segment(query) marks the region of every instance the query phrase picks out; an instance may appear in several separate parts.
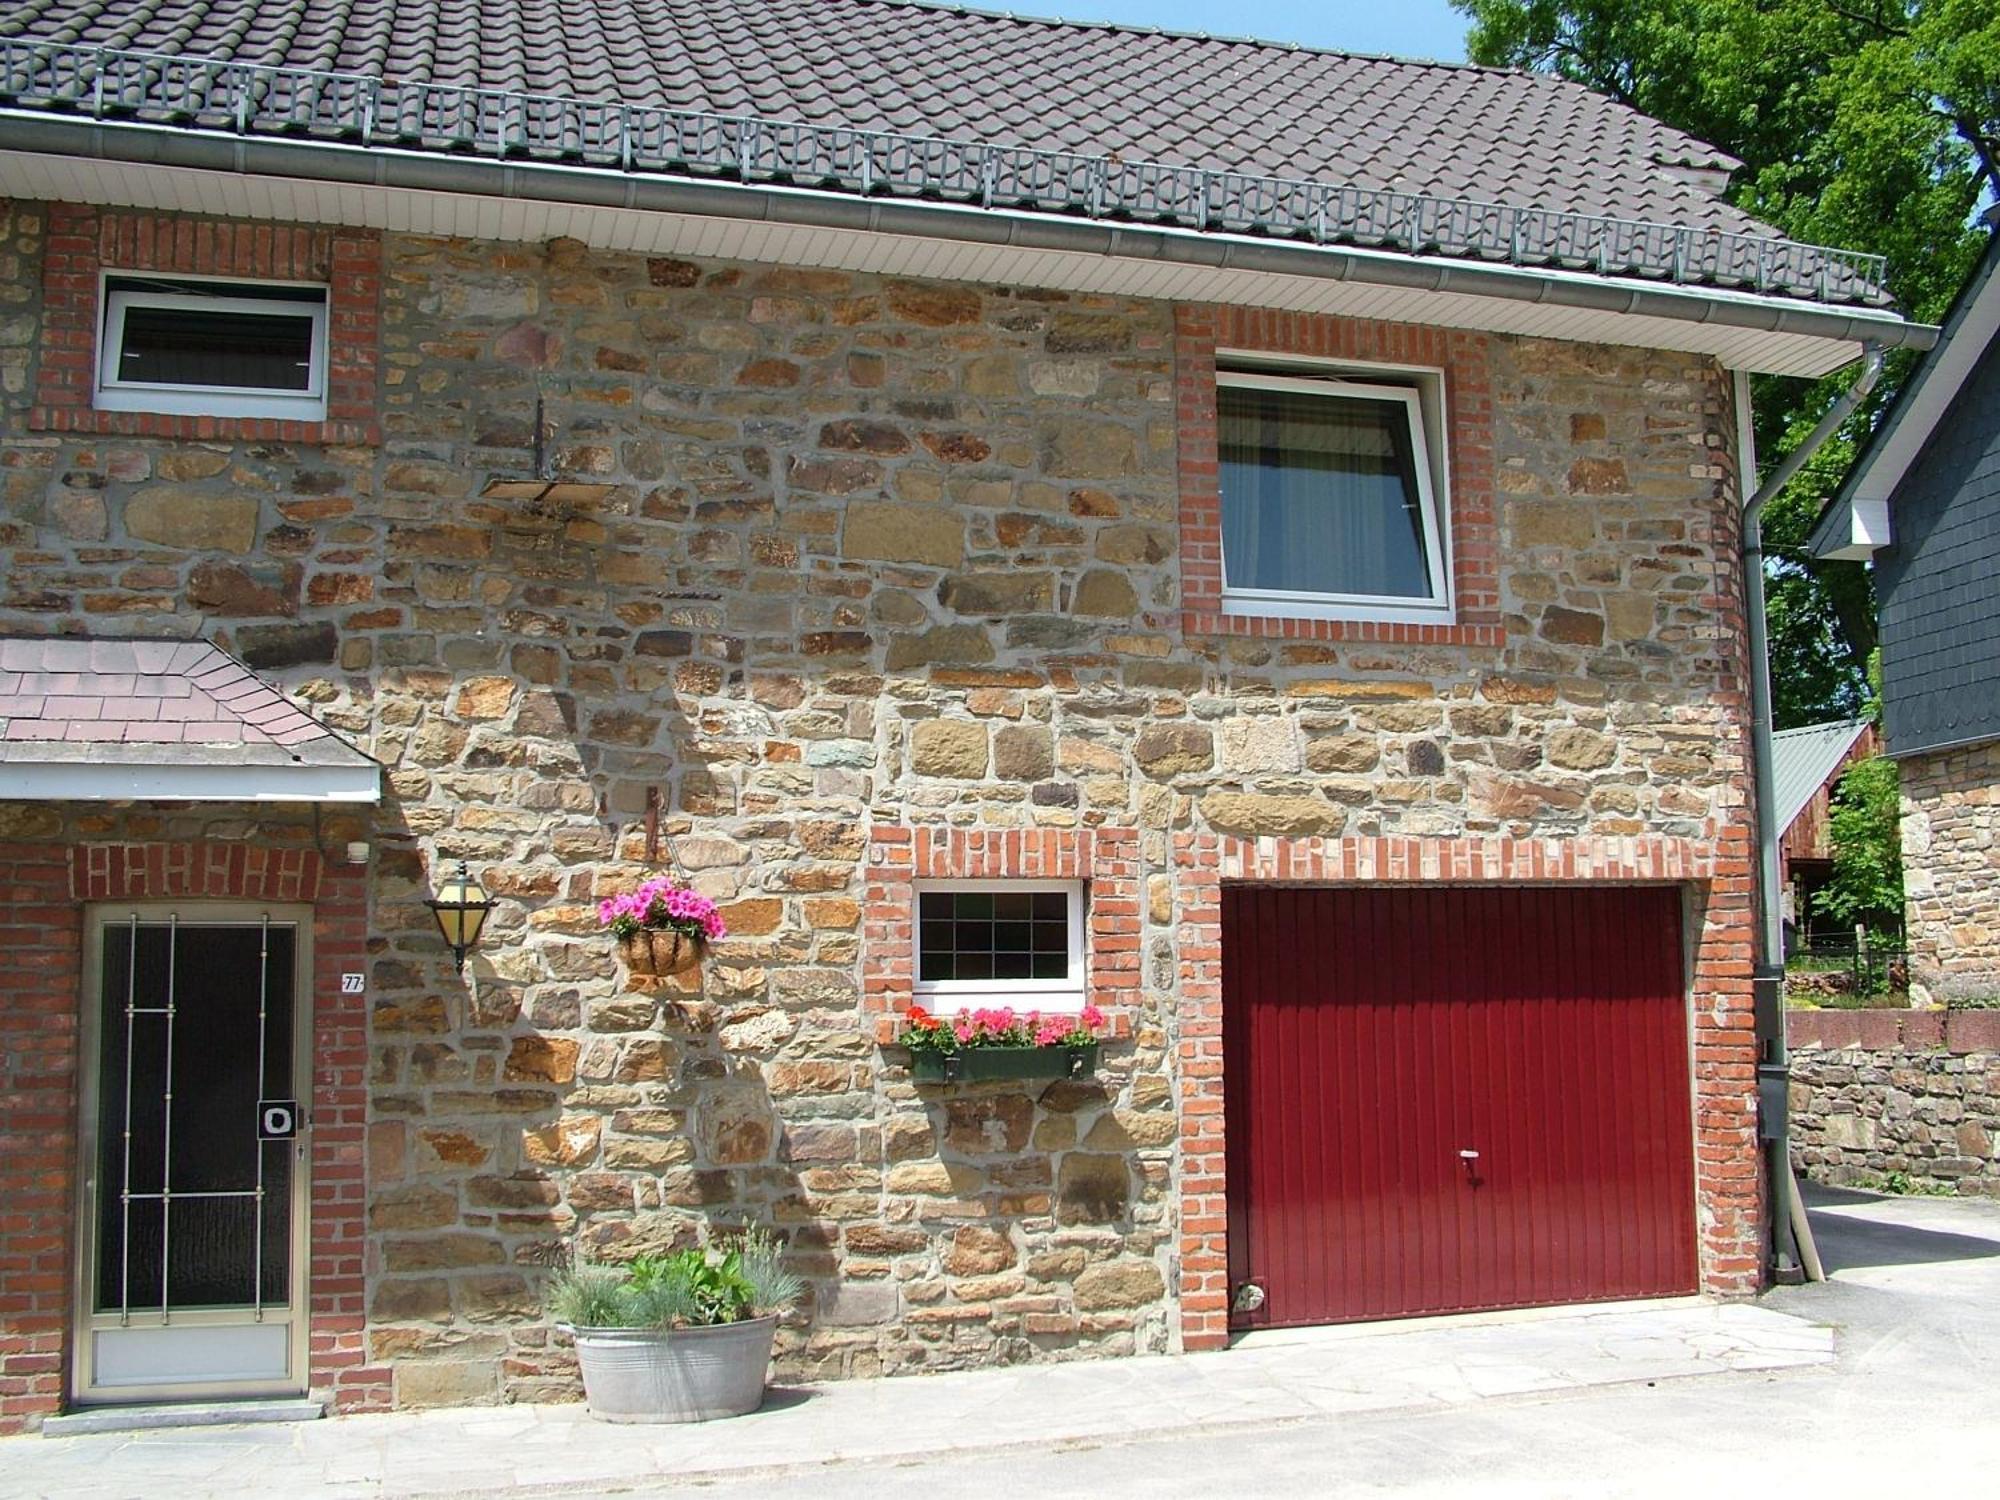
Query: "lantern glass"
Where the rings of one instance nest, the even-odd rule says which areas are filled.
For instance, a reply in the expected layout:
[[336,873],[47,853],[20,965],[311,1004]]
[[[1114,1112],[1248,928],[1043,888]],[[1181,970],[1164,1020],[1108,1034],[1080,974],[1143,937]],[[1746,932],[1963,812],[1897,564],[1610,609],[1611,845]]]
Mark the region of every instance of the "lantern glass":
[[456,871],[439,885],[429,904],[433,910],[443,939],[453,953],[455,964],[462,970],[465,955],[477,942],[485,920],[494,903],[480,884],[469,872],[463,861]]

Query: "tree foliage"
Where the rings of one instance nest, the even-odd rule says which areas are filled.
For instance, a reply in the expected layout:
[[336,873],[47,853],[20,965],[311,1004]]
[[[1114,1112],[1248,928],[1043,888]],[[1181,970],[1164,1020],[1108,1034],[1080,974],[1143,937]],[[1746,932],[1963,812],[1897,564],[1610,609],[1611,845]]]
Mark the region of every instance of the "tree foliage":
[[1828,819],[1834,853],[1832,877],[1813,899],[1816,909],[1845,925],[1861,924],[1872,928],[1901,926],[1904,894],[1900,838],[1900,791],[1896,762],[1879,755],[1858,761],[1843,774],[1836,786]]
[[[1943,315],[1985,242],[1974,211],[2000,189],[2000,0],[1453,0],[1473,20],[1467,46],[1474,61],[1551,71],[1587,85],[1710,143],[1744,163],[1728,191],[1731,202],[1796,239],[1884,254],[1892,292],[1914,317],[1933,322]],[[1809,561],[1802,550],[1813,521],[1915,360],[1897,356],[1871,400],[1764,512],[1774,709],[1780,727],[1852,715],[1865,700],[1864,665],[1875,640],[1873,595],[1860,564]],[[1756,437],[1766,470],[1801,440],[1853,376],[1851,370],[1819,382],[1760,378],[1754,393]]]

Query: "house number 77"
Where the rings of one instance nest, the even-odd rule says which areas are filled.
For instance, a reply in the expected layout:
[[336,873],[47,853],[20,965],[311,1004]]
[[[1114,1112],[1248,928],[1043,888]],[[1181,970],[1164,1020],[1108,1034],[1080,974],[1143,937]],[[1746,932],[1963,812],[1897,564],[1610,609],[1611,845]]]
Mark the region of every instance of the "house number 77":
[[341,973],[340,980],[340,992],[345,995],[356,995],[364,993],[364,974],[356,972]]

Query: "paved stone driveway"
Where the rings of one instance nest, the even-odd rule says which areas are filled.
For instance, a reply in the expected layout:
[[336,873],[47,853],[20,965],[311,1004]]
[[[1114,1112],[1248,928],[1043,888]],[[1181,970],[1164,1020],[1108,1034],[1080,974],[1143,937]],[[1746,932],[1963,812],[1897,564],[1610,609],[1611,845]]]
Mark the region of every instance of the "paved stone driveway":
[[281,1494],[290,1500],[327,1496],[669,1492],[693,1481],[708,1496],[811,1492],[816,1499],[1035,1491],[1045,1494],[1653,1494],[1824,1469],[1821,1494],[1847,1495],[1871,1461],[1890,1461],[1899,1492],[1930,1458],[1950,1464],[1999,1450],[1992,1400],[2000,1358],[2000,1204],[1838,1196],[1818,1213],[1832,1283],[1771,1294],[1762,1306],[1686,1304],[1254,1337],[1225,1354],[1042,1367],[779,1392],[755,1419],[680,1429],[617,1428],[591,1422],[576,1408],[497,1408],[122,1437],[26,1438],[0,1443],[0,1494],[92,1497]]

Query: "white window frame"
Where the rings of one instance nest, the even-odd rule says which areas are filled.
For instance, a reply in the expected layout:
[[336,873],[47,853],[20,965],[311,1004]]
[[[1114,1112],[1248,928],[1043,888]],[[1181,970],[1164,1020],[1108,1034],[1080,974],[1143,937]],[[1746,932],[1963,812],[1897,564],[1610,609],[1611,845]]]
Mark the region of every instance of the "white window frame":
[[1073,1014],[1088,1001],[1085,885],[1082,881],[1040,878],[1004,879],[944,879],[917,882],[913,889],[911,920],[913,977],[922,975],[922,896],[927,893],[956,892],[1028,893],[1062,891],[1068,898],[1069,979],[1001,979],[930,981],[914,978],[912,999],[935,1015],[946,1016],[989,1006],[1011,1006],[1018,1011],[1037,1009],[1050,1014]]
[[[1251,351],[1217,350],[1217,386],[1293,392],[1326,397],[1349,396],[1401,405],[1409,424],[1431,591],[1429,598],[1229,587],[1226,547],[1223,558],[1222,610],[1227,615],[1448,625],[1456,621],[1452,563],[1447,446],[1444,440],[1443,372],[1435,368],[1305,362],[1288,357],[1280,361]],[[1410,384],[1382,384],[1384,377],[1397,377]]]
[[[111,268],[101,273],[99,347],[93,403],[100,410],[203,416],[264,418],[316,422],[326,420],[330,289],[322,283],[239,280],[215,276],[163,278]],[[126,311],[133,306],[311,317],[308,386],[301,391],[129,380],[120,378]],[[243,288],[243,295],[194,296],[172,290],[173,285],[191,282]],[[258,297],[257,290],[283,286],[320,292],[318,301]],[[112,287],[112,281],[147,282],[147,287]]]

